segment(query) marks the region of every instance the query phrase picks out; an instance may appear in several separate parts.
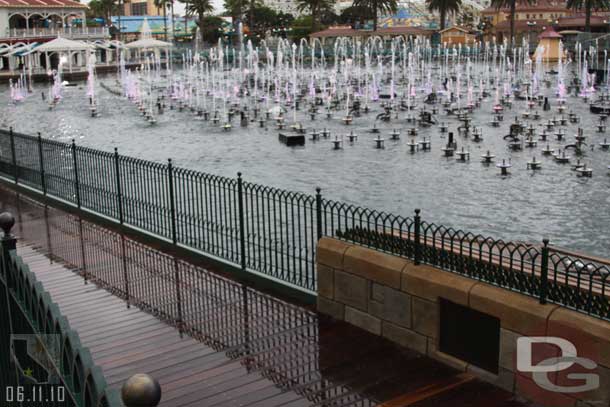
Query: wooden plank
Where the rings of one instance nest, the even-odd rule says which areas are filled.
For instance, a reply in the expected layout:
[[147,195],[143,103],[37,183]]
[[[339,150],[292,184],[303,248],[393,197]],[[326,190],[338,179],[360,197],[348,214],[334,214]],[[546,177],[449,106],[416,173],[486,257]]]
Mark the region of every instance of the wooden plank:
[[474,376],[464,373],[450,377],[446,379],[420,388],[415,391],[410,392],[394,398],[380,404],[379,407],[402,407],[411,406],[419,401],[428,399],[446,391],[451,390],[468,382],[474,380]]

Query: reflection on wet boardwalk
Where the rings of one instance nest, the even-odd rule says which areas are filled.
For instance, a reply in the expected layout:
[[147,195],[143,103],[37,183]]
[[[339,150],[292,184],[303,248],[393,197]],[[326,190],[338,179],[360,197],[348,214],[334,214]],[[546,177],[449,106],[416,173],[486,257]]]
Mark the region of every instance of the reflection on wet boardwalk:
[[519,406],[510,394],[352,326],[321,317],[307,309],[290,304],[145,246],[126,237],[62,212],[1,190],[0,211],[8,210],[16,214],[18,222],[13,231],[21,238],[18,251],[51,295],[102,369],[109,385],[118,387],[132,374],[142,372],[153,375],[161,383],[163,391],[162,406],[370,406],[374,405],[395,406]]

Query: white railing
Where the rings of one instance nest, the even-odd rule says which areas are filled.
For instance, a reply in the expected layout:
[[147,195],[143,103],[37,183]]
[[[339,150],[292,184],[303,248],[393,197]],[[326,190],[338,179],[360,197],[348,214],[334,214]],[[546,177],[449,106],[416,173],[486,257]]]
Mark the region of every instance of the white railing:
[[5,38],[25,39],[27,38],[55,37],[59,35],[69,38],[90,38],[109,37],[109,32],[108,27],[67,27],[63,28],[39,28],[19,29],[13,28],[7,29],[3,36]]

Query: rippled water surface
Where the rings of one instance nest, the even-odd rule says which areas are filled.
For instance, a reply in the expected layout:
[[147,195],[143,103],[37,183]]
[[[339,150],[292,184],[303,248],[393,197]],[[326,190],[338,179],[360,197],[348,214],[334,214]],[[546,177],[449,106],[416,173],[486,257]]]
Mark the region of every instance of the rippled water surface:
[[[520,101],[505,113],[505,120],[499,129],[489,126],[492,99],[488,99],[474,117],[474,124],[483,128],[484,142],[475,143],[457,135],[458,148],[464,147],[472,153],[470,162],[462,163],[453,158],[444,158],[440,150],[447,140],[437,127],[421,129],[417,139],[426,136],[432,139],[432,151],[410,154],[408,145],[406,112],[399,113],[399,120],[378,124],[386,141],[386,149],[374,149],[373,134],[367,132],[380,108],[355,120],[352,126],[344,126],[340,120],[345,111],[337,111],[333,120],[328,120],[321,113],[314,122],[304,115],[299,118],[308,129],[330,128],[333,136],[353,130],[360,138],[352,145],[346,142],[343,150],[333,150],[330,140],[308,141],[305,147],[288,148],[278,141],[278,132],[269,121],[269,128],[261,129],[256,122],[245,128],[239,127],[239,118],[234,119],[234,129],[228,133],[196,118],[190,113],[167,109],[154,127],[146,123],[131,102],[98,88],[100,118],[90,119],[83,86],[66,89],[63,102],[53,111],[49,111],[39,95],[43,89],[47,94],[47,85],[38,85],[33,95],[18,106],[9,106],[7,87],[0,88],[0,124],[28,134],[42,133],[44,137],[65,141],[75,138],[78,144],[109,151],[117,146],[121,154],[162,162],[170,158],[179,166],[232,177],[240,170],[246,180],[277,187],[311,193],[319,186],[326,197],[411,217],[414,208],[422,208],[422,216],[429,221],[505,239],[538,242],[548,236],[553,244],[608,257],[610,252],[610,152],[596,148],[582,157],[593,170],[593,178],[580,178],[566,165],[558,165],[549,157],[541,157],[542,143],[537,148],[516,152],[509,151],[502,136],[508,133],[508,125],[525,107]],[[596,132],[597,117],[588,112],[588,105],[574,97],[569,97],[568,107],[581,115],[587,142],[596,145],[608,135]],[[479,157],[488,149],[499,158],[512,159],[512,175],[503,178],[496,167],[482,164]],[[573,142],[578,124],[566,127],[567,141],[559,143],[553,137],[549,143],[553,147]],[[526,163],[534,154],[543,161],[542,171],[534,172],[526,170]],[[400,141],[389,141],[390,131],[396,128],[403,130]],[[441,118],[448,121],[451,131],[456,131],[458,120]],[[555,105],[545,118],[559,115]],[[103,82],[114,85],[114,78],[102,78]],[[287,113],[287,123],[293,116]]]

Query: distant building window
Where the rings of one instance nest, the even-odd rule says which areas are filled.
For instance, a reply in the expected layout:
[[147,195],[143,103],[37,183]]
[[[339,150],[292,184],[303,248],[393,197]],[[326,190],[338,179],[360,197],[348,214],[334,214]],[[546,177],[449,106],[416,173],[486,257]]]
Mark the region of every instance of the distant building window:
[[142,2],[140,3],[132,3],[131,6],[131,15],[135,16],[146,15],[147,15],[147,4],[146,2]]

